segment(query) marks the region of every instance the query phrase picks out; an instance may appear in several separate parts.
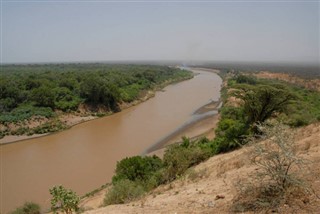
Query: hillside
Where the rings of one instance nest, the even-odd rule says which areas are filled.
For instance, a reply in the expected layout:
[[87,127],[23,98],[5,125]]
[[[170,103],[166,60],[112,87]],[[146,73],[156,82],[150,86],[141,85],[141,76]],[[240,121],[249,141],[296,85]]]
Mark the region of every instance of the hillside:
[[[86,209],[95,209],[84,212],[89,214],[108,213],[230,213],[232,205],[237,195],[236,187],[239,186],[239,181],[251,178],[251,174],[255,173],[257,168],[248,158],[253,148],[249,146],[232,152],[215,156],[200,164],[195,167],[179,179],[170,184],[160,186],[139,200],[127,204],[119,205],[112,205],[102,208],[98,208],[103,201],[105,190],[99,193],[95,196],[82,201],[81,206]],[[320,196],[320,123],[316,123],[296,130],[296,137],[298,155],[310,161],[310,173],[305,174],[304,177],[312,186],[316,194]],[[294,213],[298,210],[298,213],[317,213],[320,209],[320,199],[313,195],[307,200],[302,197],[281,205],[280,209],[275,211],[279,213]]]

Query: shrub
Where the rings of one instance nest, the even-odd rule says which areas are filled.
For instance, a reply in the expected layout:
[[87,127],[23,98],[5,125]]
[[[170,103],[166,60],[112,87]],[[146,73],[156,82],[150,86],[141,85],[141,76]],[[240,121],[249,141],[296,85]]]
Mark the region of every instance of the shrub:
[[19,127],[18,129],[11,132],[11,134],[16,135],[22,135],[29,132],[29,128],[25,127]]
[[257,82],[257,78],[251,75],[238,75],[234,78],[236,82],[241,84],[242,83],[253,85],[255,85]]
[[208,138],[204,137],[202,138],[197,141],[197,145],[201,150],[205,152],[209,155],[212,156],[216,154],[217,154],[216,151],[217,150],[213,140],[209,140]]
[[127,179],[133,181],[145,181],[149,179],[154,173],[156,171],[162,167],[162,163],[161,159],[154,155],[154,156],[151,157],[147,156],[145,157],[137,156],[126,158],[117,163],[115,174],[112,179],[113,183],[114,183],[122,179]]
[[54,120],[52,121],[47,122],[43,124],[41,124],[41,125],[34,128],[33,128],[32,132],[36,134],[41,134],[50,132],[54,132],[65,129],[67,127],[59,120]]
[[214,139],[215,149],[215,153],[227,152],[239,147],[241,145],[245,143],[245,136],[250,133],[249,132],[249,128],[246,124],[241,121],[226,118],[219,121],[218,126],[215,132],[217,137]]
[[206,149],[201,149],[199,145],[195,143],[190,143],[188,147],[186,147],[187,143],[183,143],[182,145],[175,144],[170,146],[166,151],[163,158],[164,167],[165,167],[163,174],[164,178],[163,176],[164,181],[169,182],[173,180],[184,173],[188,168],[201,162],[205,160],[211,156],[210,150]]
[[264,134],[263,139],[267,139],[266,141],[257,144],[254,139],[254,151],[252,154],[252,158],[253,162],[258,168],[254,175],[254,180],[243,185],[239,190],[239,194],[237,197],[233,206],[234,210],[239,212],[264,210],[277,208],[282,202],[287,201],[286,198],[295,195],[306,197],[309,193],[309,189],[305,184],[303,180],[294,173],[295,170],[299,170],[299,175],[302,171],[301,170],[306,168],[305,161],[296,154],[294,147],[294,141],[292,132],[285,126],[279,123],[271,127],[265,126],[260,128]]
[[10,112],[6,112],[0,115],[0,122],[15,122],[24,120],[29,119],[34,115],[41,116],[49,118],[54,116],[55,114],[50,107],[35,107],[29,104],[24,104],[26,105],[21,105],[14,109]]
[[51,189],[49,191],[52,196],[51,203],[51,210],[55,213],[57,213],[58,210],[61,210],[67,214],[71,214],[73,210],[76,211],[80,208],[78,206],[80,199],[76,193],[71,190],[67,189],[60,185],[61,186],[55,186]]
[[121,204],[129,202],[143,195],[144,193],[144,188],[140,185],[135,182],[131,181],[127,179],[122,179],[115,183],[111,189],[107,192],[105,196],[104,203],[105,206],[113,204]]
[[229,106],[225,105],[220,109],[219,110],[222,117],[225,118],[236,120],[244,120],[244,116],[243,108],[239,107]]
[[17,208],[15,211],[11,212],[11,214],[40,214],[40,206],[38,204],[31,202],[27,202],[22,206]]
[[292,171],[293,167],[300,167],[304,163],[303,159],[297,156],[294,147],[294,140],[292,131],[285,126],[281,124],[277,123],[274,127],[270,127],[264,126],[259,128],[263,131],[265,139],[269,139],[266,143],[262,144],[257,144],[255,147],[255,151],[253,154],[253,160],[256,165],[261,169],[259,172],[259,176],[267,180],[276,186],[284,191],[291,186],[300,184],[300,181]]

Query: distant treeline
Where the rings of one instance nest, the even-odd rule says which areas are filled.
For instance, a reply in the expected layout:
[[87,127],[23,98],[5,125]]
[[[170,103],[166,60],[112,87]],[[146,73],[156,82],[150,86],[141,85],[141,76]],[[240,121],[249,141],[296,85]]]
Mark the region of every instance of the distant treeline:
[[167,66],[145,65],[114,65],[98,63],[83,64],[82,62],[75,64],[23,64],[1,65],[0,80],[0,122],[14,122],[28,119],[34,115],[49,117],[53,115],[55,110],[59,110],[67,112],[77,110],[80,104],[84,103],[94,107],[99,106],[113,112],[119,111],[119,103],[124,102],[131,102],[138,98],[142,91],[151,90],[162,84],[192,77],[191,72]]
[[231,70],[243,72],[250,72],[267,71],[279,73],[285,73],[301,77],[306,79],[313,78],[320,78],[320,65],[301,65],[285,64],[281,64],[255,63],[203,63],[199,64],[200,67],[209,68],[213,68],[223,70]]

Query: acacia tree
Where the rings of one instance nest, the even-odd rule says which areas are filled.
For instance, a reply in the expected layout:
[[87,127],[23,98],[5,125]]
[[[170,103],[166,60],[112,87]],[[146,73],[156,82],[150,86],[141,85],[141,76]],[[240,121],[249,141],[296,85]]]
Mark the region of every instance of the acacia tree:
[[289,103],[294,99],[294,95],[284,88],[278,88],[273,86],[265,85],[261,85],[255,86],[244,84],[240,84],[235,88],[238,89],[233,92],[233,96],[242,100],[243,104],[242,106],[248,123],[254,126],[258,123],[262,123],[272,116],[275,113],[279,113],[284,112]]

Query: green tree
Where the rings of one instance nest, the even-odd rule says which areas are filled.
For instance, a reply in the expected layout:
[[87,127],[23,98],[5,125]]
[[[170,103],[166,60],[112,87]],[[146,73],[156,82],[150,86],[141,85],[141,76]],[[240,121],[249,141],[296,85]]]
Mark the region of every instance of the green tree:
[[64,87],[59,87],[55,89],[54,88],[55,98],[55,107],[64,111],[72,110],[76,110],[78,107],[81,101],[78,97],[73,94],[72,93],[68,88]]
[[54,108],[54,104],[55,96],[54,91],[48,86],[42,86],[38,88],[32,90],[32,95],[31,93],[32,99],[36,104],[36,106],[45,107],[49,107]]
[[246,142],[245,141],[245,137],[248,133],[248,126],[242,121],[225,118],[220,121],[218,126],[215,132],[217,137],[216,137],[214,141],[216,145],[216,153],[227,152],[239,147],[241,145]]
[[0,77],[0,110],[3,111],[10,111],[17,106],[20,100],[20,94],[19,89],[17,85],[16,81],[9,80],[8,78],[4,78]]
[[162,163],[161,159],[154,155],[155,156],[149,157],[150,156],[142,157],[140,156],[128,157],[124,159],[117,163],[116,170],[115,169],[116,175],[111,179],[114,183],[122,179],[127,179],[133,181],[145,181],[151,177],[155,171],[156,171],[162,167]]
[[120,98],[120,93],[118,88],[114,85],[105,80],[104,80],[97,75],[92,75],[87,78],[84,81],[81,85],[80,91],[81,95],[86,101],[88,103],[90,103],[94,105],[102,104],[109,108],[110,110],[117,111],[119,110],[118,106],[118,102]]
[[289,90],[268,85],[263,85],[253,86],[245,84],[240,84],[235,88],[238,89],[232,93],[237,98],[241,99],[243,103],[243,108],[245,116],[246,114],[247,123],[256,126],[254,125],[258,123],[262,123],[269,118],[275,113],[279,113],[284,112],[289,103],[294,99],[293,94],[289,92]]
[[66,189],[62,186],[61,185],[59,186],[55,186],[51,189],[49,191],[52,196],[51,203],[51,210],[55,213],[57,213],[58,210],[61,210],[67,214],[71,214],[73,210],[74,211],[78,211],[79,207],[78,206],[80,199],[75,192],[71,191],[73,190]]

